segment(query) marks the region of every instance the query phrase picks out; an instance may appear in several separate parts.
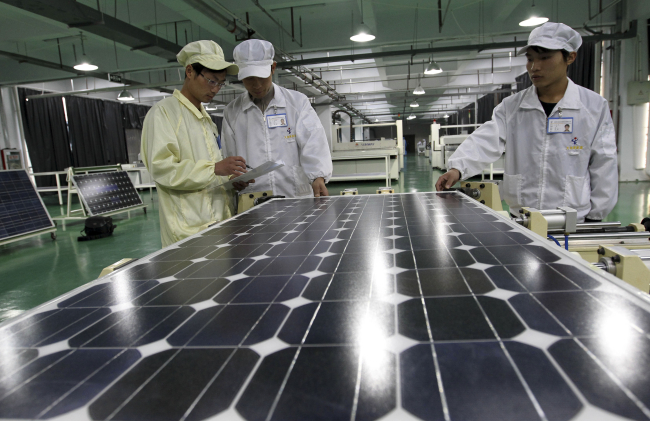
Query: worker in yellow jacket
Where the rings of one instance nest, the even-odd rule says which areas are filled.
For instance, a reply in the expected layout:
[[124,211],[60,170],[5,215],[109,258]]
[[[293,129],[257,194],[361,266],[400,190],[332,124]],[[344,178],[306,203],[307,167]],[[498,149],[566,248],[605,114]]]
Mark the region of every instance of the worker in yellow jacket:
[[239,72],[237,65],[225,61],[222,49],[214,41],[196,41],[185,46],[177,56],[178,61],[185,69],[185,79],[182,89],[154,105],[144,119],[140,155],[156,184],[160,206],[160,225],[162,245],[164,247],[203,230],[210,224],[231,217],[234,211],[228,191],[218,185],[228,181],[228,177],[240,175],[246,172],[246,161],[237,155],[223,159],[217,139],[218,135],[217,128],[201,104],[209,102],[225,83],[226,74],[235,75]]

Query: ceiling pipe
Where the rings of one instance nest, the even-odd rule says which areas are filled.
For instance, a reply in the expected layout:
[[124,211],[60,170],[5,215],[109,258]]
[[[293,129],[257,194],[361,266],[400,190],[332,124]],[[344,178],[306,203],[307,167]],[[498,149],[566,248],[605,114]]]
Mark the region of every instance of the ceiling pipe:
[[[21,63],[27,63],[39,66],[67,72],[82,76],[99,78],[97,79],[109,80],[109,74],[104,72],[94,71],[85,72],[77,70],[70,66],[62,65],[58,63],[43,60],[10,52],[0,50],[0,55],[13,59]],[[142,83],[134,80],[124,79],[123,77],[122,83],[127,84],[135,88],[139,88]],[[61,96],[73,94],[75,93],[73,92],[58,95],[58,94],[52,96]],[[38,95],[34,98],[42,98],[45,96]],[[161,92],[169,93],[169,90],[161,90]],[[120,90],[125,88],[121,87]]]
[[[227,8],[214,0],[182,0],[197,10],[205,14],[218,24],[234,34],[243,38],[255,38],[265,40],[252,26],[243,21]],[[313,88],[334,100],[340,100],[345,98],[336,91],[336,89],[311,70],[298,65],[290,65],[281,67],[287,70]],[[276,46],[275,61],[280,64],[285,62],[286,59],[293,60],[294,56]],[[362,118],[365,118],[361,112],[352,108],[351,110]],[[212,5],[216,6],[224,12],[222,13],[216,10]]]
[[[495,43],[474,44],[428,48],[378,52],[321,57],[299,60],[289,61],[278,63],[278,67],[285,68],[298,65],[304,66],[313,64],[330,63],[400,56],[412,56],[422,54],[427,54],[464,51],[478,51],[498,49],[506,49],[516,47],[522,47],[527,44],[527,40],[521,41],[514,41]],[[583,42],[585,42],[629,39],[637,36],[637,20],[630,21],[630,26],[628,31],[611,34],[601,34],[583,37]]]
[[141,51],[169,61],[176,61],[176,55],[183,47],[102,12],[77,1],[25,0],[0,0],[0,2],[20,9],[64,24],[71,28],[81,28],[85,31],[109,40],[131,47],[132,51]]
[[[483,95],[503,93],[513,93],[518,91],[511,89],[501,89],[503,90],[483,91],[476,92],[456,93],[443,93],[439,94],[427,95],[413,96],[414,99],[420,100],[434,98],[447,97],[468,96]],[[341,104],[373,102],[379,102],[383,101],[390,102],[394,102],[397,100],[402,100],[404,99],[403,95],[398,98],[381,98],[365,99],[343,100],[338,102],[334,101],[331,103],[337,103]]]

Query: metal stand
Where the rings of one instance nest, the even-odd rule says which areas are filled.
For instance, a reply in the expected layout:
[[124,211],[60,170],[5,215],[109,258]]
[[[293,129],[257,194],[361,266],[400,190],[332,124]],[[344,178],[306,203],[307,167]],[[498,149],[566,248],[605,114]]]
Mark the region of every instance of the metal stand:
[[[116,164],[118,165],[91,167],[82,167],[76,168],[72,167],[68,168],[67,180],[68,184],[67,207],[67,211],[65,216],[51,218],[54,220],[59,220],[64,222],[68,220],[85,220],[88,216],[82,200],[80,198],[79,200],[81,208],[72,210],[72,194],[80,195],[73,183],[73,176],[77,174],[85,174],[101,172],[122,171],[121,164]],[[147,205],[143,204],[142,205],[134,206],[126,209],[122,209],[101,214],[104,216],[110,216],[126,212],[130,218],[130,212],[139,209],[143,209],[146,215],[146,211]]]

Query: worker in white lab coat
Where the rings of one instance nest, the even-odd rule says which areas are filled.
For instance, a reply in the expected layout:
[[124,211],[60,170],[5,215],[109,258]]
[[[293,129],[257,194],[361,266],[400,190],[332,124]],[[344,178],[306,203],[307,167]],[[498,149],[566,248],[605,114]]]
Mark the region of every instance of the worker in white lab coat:
[[201,104],[210,102],[225,81],[227,74],[237,74],[239,68],[232,63],[226,62],[221,48],[214,41],[196,41],[185,46],[177,56],[179,63],[184,67],[185,77],[183,88],[154,105],[145,117],[141,143],[142,158],[156,184],[160,206],[160,228],[163,248],[203,230],[211,223],[220,221],[231,216],[234,210],[228,192],[218,185],[228,181],[228,177],[240,175],[246,172],[246,163],[243,158],[234,156],[224,159],[217,142],[217,128]]
[[332,174],[331,155],[324,128],[306,96],[296,91],[288,90],[273,83],[271,79],[276,67],[273,57],[275,53],[272,44],[266,41],[253,39],[241,43],[233,50],[234,61],[239,67],[239,77],[247,91],[230,103],[224,111],[223,130],[223,143],[226,156],[243,156],[251,167],[256,167],[267,161],[283,161],[285,166],[266,175],[256,178],[256,182],[241,193],[272,190],[274,194],[289,197],[328,196],[326,185]]
[[577,209],[579,222],[600,221],[611,211],[617,202],[618,186],[617,151],[613,126],[607,101],[595,92],[577,85],[566,77],[567,66],[573,63],[582,40],[577,32],[562,23],[547,23],[531,31],[527,45],[518,52],[526,54],[528,73],[534,86],[505,99],[494,110],[492,119],[481,126],[463,142],[449,159],[449,171],[439,178],[435,186],[438,191],[449,188],[458,181],[479,174],[485,167],[499,158],[506,148],[504,180],[500,187],[501,196],[510,207],[510,213],[516,215],[521,206],[547,210],[565,206]]

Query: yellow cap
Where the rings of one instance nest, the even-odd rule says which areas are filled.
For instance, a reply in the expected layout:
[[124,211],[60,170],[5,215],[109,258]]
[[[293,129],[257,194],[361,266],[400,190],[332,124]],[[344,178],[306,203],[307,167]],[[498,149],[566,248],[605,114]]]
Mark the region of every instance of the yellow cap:
[[219,45],[215,42],[210,40],[202,40],[189,43],[177,54],[177,61],[184,67],[191,64],[198,63],[212,70],[221,70],[226,69],[228,75],[237,75],[239,70],[236,64],[225,61],[223,51]]

